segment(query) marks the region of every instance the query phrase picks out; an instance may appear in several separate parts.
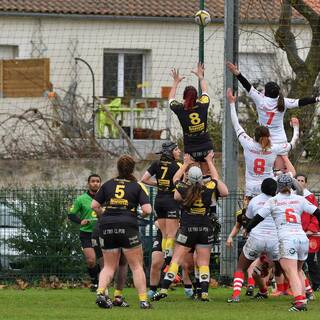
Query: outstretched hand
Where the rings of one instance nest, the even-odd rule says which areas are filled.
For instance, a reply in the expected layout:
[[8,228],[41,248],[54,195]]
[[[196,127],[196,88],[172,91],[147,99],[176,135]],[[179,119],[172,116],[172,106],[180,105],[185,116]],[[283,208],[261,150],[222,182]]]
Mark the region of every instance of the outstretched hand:
[[236,76],[240,74],[240,72],[237,66],[237,65],[234,64],[228,61],[226,64],[229,71],[235,75],[236,75]]
[[214,152],[211,150],[204,159],[207,161],[205,162],[212,162],[212,160],[214,156]]
[[175,69],[175,68],[171,70],[171,75],[175,83],[180,83],[184,78],[185,80],[185,77],[180,75],[179,73],[179,69]]
[[191,73],[195,74],[199,79],[200,80],[202,80],[204,77],[204,65],[203,63],[199,63],[198,62],[197,67],[196,69],[191,71]]
[[230,88],[227,89],[227,94],[226,94],[228,102],[229,102],[229,104],[237,102],[236,101],[237,97],[233,95],[232,89]]
[[190,154],[186,153],[184,155],[184,164],[185,164],[189,165],[194,163],[194,161]]
[[295,117],[291,118],[291,119],[290,123],[291,127],[299,127],[299,119]]

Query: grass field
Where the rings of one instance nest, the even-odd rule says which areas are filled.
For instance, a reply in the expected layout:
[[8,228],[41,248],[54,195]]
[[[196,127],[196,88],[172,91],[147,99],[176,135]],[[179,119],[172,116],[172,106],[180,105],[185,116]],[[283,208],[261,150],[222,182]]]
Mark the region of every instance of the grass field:
[[309,303],[308,311],[303,313],[291,313],[287,311],[291,300],[291,297],[272,297],[264,301],[254,301],[244,296],[239,304],[227,304],[226,300],[230,293],[230,289],[212,289],[210,292],[211,301],[207,303],[196,301],[191,301],[184,297],[183,291],[181,288],[171,292],[168,298],[159,302],[153,302],[153,310],[140,310],[138,307],[138,301],[134,289],[125,289],[127,301],[132,305],[128,309],[115,308],[108,310],[98,308],[95,304],[95,294],[88,291],[88,289],[68,289],[62,290],[28,289],[24,291],[20,291],[11,289],[5,289],[0,291],[0,319],[7,320],[40,320],[63,319],[71,320],[112,319],[116,320],[127,319],[131,320],[140,319],[146,320],[150,319],[155,320],[160,319],[164,320],[169,319],[195,320],[200,319],[220,319],[237,320],[254,319],[258,320],[271,319],[281,320],[290,318],[295,319],[319,319],[320,309],[320,295],[317,293],[317,300]]

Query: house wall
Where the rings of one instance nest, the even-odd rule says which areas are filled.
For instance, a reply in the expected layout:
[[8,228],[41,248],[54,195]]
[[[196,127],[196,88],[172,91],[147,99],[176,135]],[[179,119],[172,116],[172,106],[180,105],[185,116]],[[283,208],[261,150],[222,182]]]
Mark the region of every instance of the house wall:
[[[92,82],[91,75],[87,67],[79,62],[78,67],[73,58],[80,57],[86,60],[93,68],[96,81],[96,96],[102,96],[103,78],[103,54],[105,49],[124,50],[140,50],[146,54],[146,70],[145,79],[149,84],[146,89],[146,96],[160,97],[161,86],[171,86],[170,69],[176,66],[186,78],[177,93],[177,97],[181,98],[184,86],[190,84],[197,87],[196,77],[190,73],[198,58],[198,28],[196,24],[184,22],[169,22],[102,20],[53,18],[46,18],[2,17],[0,24],[0,46],[6,44],[19,46],[19,58],[25,58],[36,57],[40,51],[40,56],[50,58],[51,72],[50,78],[55,90],[63,97],[69,86],[75,79],[78,83],[77,93],[90,103],[92,95]],[[223,25],[213,23],[205,28],[205,52],[206,78],[214,112],[218,114],[223,96],[224,49],[224,30]],[[274,55],[276,65],[281,66],[286,74],[290,74],[285,55],[272,44],[275,26],[246,24],[241,25],[239,51],[245,62],[249,65],[253,55]],[[36,99],[26,98],[13,99],[7,98],[0,99],[0,119],[4,117],[4,113],[11,113],[33,106],[51,113],[51,105],[46,97]],[[180,135],[181,131],[175,115],[168,120],[166,111],[157,116],[157,128],[164,128],[169,127],[174,135]],[[295,26],[295,32],[298,36],[298,48],[306,48],[310,41],[310,31],[305,25]],[[300,49],[301,54],[305,55],[308,49]],[[275,66],[270,66],[275,72],[280,70]]]

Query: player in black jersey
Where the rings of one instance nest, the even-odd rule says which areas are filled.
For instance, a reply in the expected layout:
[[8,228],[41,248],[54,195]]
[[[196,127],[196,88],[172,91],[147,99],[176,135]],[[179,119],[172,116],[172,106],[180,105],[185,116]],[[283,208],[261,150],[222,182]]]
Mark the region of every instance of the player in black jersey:
[[[112,302],[106,294],[106,290],[113,278],[119,262],[121,251],[122,250],[127,260],[133,275],[134,284],[139,294],[140,308],[145,309],[150,308],[147,298],[145,273],[143,267],[143,252],[139,232],[137,218],[137,206],[141,206],[143,216],[149,215],[152,211],[147,190],[143,184],[137,182],[133,174],[135,163],[131,156],[125,155],[120,157],[117,163],[118,172],[118,176],[104,183],[97,193],[92,203],[92,207],[100,217],[100,228],[99,232],[103,254],[104,266],[100,273],[96,304],[101,308],[112,308]],[[107,204],[104,211],[102,207],[103,203]]]
[[199,63],[196,70],[192,71],[199,79],[202,92],[201,96],[199,98],[196,88],[189,86],[185,87],[183,95],[184,102],[182,104],[176,100],[176,91],[179,84],[185,77],[179,75],[179,71],[175,69],[172,70],[173,84],[169,96],[169,102],[171,110],[177,115],[183,131],[184,152],[190,154],[195,161],[205,162],[204,158],[208,154],[210,150],[213,150],[213,144],[207,130],[207,119],[210,100],[207,91],[207,87],[204,78],[204,68],[203,64]]
[[178,203],[174,199],[174,193],[175,187],[173,183],[173,177],[182,164],[179,161],[180,151],[176,143],[172,142],[165,142],[162,146],[161,156],[159,160],[154,161],[143,176],[141,181],[149,185],[157,186],[158,190],[154,205],[155,210],[157,217],[158,224],[162,234],[162,241],[161,246],[165,256],[166,264],[169,265],[173,254],[174,241],[179,224],[179,213],[180,211]]
[[179,266],[183,261],[185,254],[189,252],[191,248],[195,248],[197,255],[197,264],[199,268],[201,289],[201,301],[208,301],[208,291],[210,276],[209,265],[211,249],[214,237],[213,234],[212,223],[209,217],[209,213],[212,200],[219,192],[221,196],[227,195],[228,191],[226,187],[222,182],[217,180],[216,171],[212,161],[213,152],[210,152],[205,158],[208,165],[212,180],[206,184],[203,183],[202,171],[198,166],[192,166],[188,172],[188,182],[179,181],[192,163],[190,155],[185,155],[183,166],[178,170],[173,180],[177,182],[175,194],[175,199],[180,202],[182,207],[181,216],[181,224],[178,232],[172,261],[162,283],[160,292],[153,296],[153,300],[159,300],[167,296],[167,291],[171,283],[178,271]]

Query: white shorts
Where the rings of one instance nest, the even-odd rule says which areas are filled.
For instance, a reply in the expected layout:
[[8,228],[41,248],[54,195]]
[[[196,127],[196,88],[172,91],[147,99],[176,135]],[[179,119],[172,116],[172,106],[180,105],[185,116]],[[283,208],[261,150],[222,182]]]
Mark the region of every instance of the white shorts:
[[293,237],[280,239],[279,244],[280,258],[292,259],[301,261],[305,261],[306,260],[308,256],[309,246],[309,239],[304,235],[295,235],[293,239]]
[[254,260],[261,256],[262,253],[266,255],[270,260],[275,261],[279,260],[279,243],[278,239],[272,238],[268,239],[267,237],[263,239],[256,238],[251,236],[249,236],[243,248],[243,252],[245,256],[248,260]]

